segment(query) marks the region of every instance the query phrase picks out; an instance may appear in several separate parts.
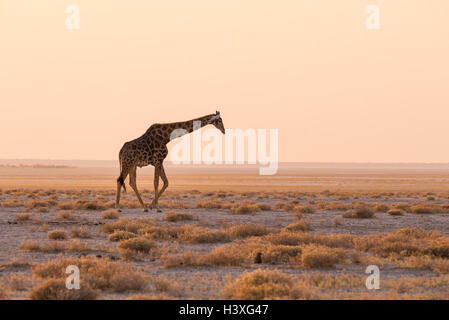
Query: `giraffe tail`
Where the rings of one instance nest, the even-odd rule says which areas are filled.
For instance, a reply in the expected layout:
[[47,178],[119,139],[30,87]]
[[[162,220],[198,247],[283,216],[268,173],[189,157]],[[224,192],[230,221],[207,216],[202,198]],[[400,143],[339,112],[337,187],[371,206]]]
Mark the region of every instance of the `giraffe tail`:
[[123,188],[125,193],[126,193],[126,189],[123,177],[122,176],[122,162],[120,158],[120,175],[117,180],[118,184],[119,182],[120,184]]

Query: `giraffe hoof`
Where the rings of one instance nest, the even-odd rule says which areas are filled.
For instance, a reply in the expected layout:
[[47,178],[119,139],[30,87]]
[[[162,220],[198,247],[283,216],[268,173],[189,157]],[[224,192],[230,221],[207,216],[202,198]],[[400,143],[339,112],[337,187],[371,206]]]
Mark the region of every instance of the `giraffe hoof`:
[[122,212],[122,210],[121,209],[117,209],[117,212]]
[[144,212],[148,212],[148,209],[146,208],[142,211]]
[[162,210],[158,208],[157,207],[157,212],[162,212]]

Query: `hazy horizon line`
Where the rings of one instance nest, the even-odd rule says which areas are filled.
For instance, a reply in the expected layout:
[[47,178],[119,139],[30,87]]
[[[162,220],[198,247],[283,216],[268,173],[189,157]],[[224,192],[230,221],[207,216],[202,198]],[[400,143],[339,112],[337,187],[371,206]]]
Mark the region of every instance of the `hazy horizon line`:
[[[278,164],[419,164],[423,165],[427,164],[436,165],[449,165],[449,161],[447,162],[434,162],[430,161],[424,162],[387,161],[330,161],[279,161]],[[111,162],[118,161],[118,159],[78,159],[56,158],[0,158],[0,162],[7,161],[70,161],[89,162],[87,161],[96,162]],[[225,163],[221,164],[213,164],[216,165],[236,165],[234,164],[228,164]],[[181,164],[184,165],[206,165],[204,164]],[[167,160],[166,164],[171,164],[171,161]],[[252,164],[245,163],[242,165],[247,165],[251,166]]]

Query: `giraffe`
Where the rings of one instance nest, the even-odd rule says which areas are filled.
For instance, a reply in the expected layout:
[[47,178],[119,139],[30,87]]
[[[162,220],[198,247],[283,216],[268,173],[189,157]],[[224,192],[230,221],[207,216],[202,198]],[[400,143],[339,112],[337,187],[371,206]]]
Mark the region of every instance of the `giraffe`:
[[[162,124],[154,124],[140,137],[124,144],[119,153],[120,171],[120,175],[117,180],[116,209],[120,212],[120,205],[119,207],[121,187],[126,192],[124,181],[129,174],[129,184],[134,191],[140,204],[143,208],[143,212],[149,212],[143,201],[137,188],[136,179],[136,175],[137,167],[142,167],[150,165],[154,166],[154,198],[151,204],[151,208],[161,212],[158,205],[158,200],[162,195],[168,186],[168,180],[165,173],[163,162],[168,153],[167,143],[176,138],[210,124],[214,125],[218,129],[225,135],[225,129],[219,111],[215,113],[187,121]],[[159,177],[163,182],[163,187],[159,190]]]

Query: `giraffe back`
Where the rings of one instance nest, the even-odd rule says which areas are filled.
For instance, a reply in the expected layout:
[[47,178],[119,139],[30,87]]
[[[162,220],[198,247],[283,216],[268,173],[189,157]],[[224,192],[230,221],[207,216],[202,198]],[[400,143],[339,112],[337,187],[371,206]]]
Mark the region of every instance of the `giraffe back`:
[[168,154],[168,150],[165,143],[164,144],[160,136],[150,129],[145,134],[138,138],[125,143],[121,149],[119,154],[119,158],[123,166],[130,167],[136,166],[141,167],[149,165],[156,165],[162,162]]

